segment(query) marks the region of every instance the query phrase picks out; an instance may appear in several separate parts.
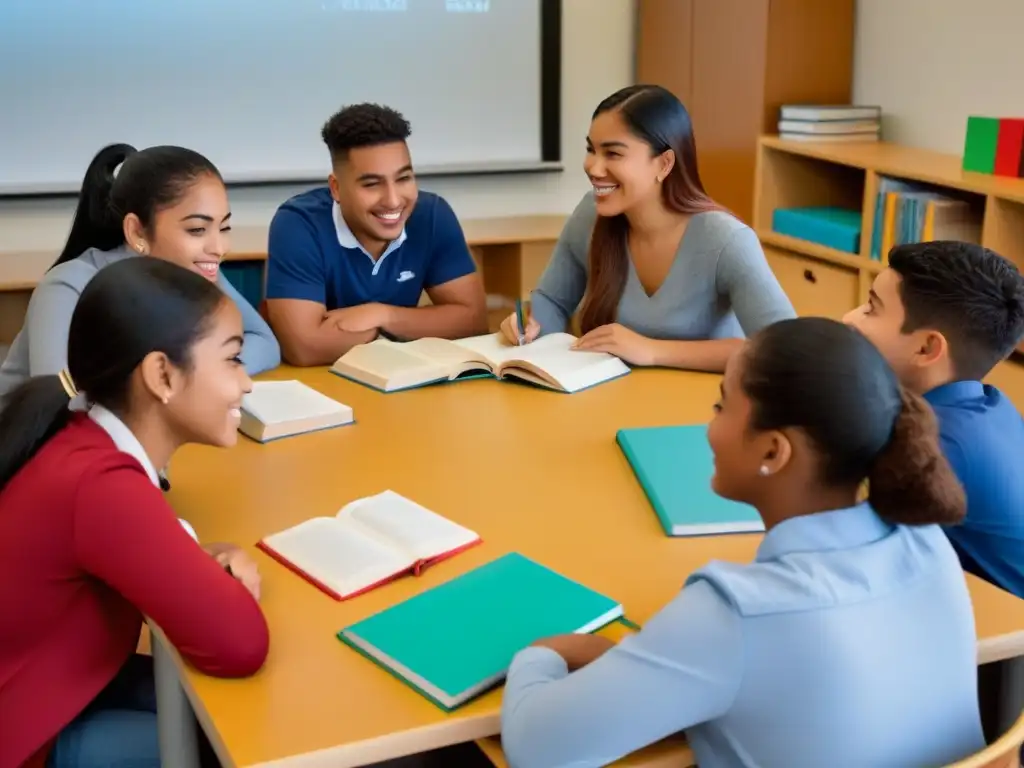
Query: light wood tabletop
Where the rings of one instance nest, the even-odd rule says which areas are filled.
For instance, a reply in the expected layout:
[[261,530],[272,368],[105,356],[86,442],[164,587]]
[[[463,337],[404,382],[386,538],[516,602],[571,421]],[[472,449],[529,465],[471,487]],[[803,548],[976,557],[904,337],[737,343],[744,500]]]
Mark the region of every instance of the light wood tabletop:
[[[335,514],[346,502],[390,488],[481,534],[485,543],[423,572],[339,603],[256,551],[263,573],[262,604],[271,628],[271,652],[264,670],[249,680],[217,680],[183,669],[184,688],[227,766],[353,766],[497,734],[501,691],[493,691],[449,715],[338,641],[334,634],[349,624],[510,551],[519,551],[622,602],[628,617],[643,624],[680,589],[687,575],[713,558],[747,562],[754,556],[760,535],[693,538],[666,538],[614,440],[617,428],[707,421],[717,394],[718,376],[646,369],[583,392],[567,395],[491,380],[473,380],[384,395],[325,372],[281,368],[269,378],[297,378],[354,408],[356,425],[259,445],[244,438],[231,450],[187,446],[170,465],[171,500],[179,514],[193,524],[204,541],[233,541],[252,547],[260,538],[311,517]],[[981,659],[990,660],[1024,654],[1024,602],[970,576]]]

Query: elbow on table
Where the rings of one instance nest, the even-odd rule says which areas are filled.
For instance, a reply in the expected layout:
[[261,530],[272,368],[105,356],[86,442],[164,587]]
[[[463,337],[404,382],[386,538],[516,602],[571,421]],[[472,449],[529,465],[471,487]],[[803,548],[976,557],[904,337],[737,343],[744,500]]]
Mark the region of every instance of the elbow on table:
[[191,665],[200,672],[211,676],[225,678],[240,678],[252,676],[260,670],[266,661],[269,651],[269,628],[261,611],[257,606],[255,615],[244,619],[229,622],[230,626],[225,626],[218,629],[210,646],[200,652],[183,653]]

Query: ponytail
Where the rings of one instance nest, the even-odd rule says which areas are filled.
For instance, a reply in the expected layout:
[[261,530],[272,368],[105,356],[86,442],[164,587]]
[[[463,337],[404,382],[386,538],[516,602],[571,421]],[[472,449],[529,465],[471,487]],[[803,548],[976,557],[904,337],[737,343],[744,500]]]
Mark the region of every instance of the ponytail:
[[896,417],[889,441],[876,458],[869,473],[869,500],[878,515],[889,523],[907,525],[926,525],[931,524],[952,525],[961,521],[966,513],[966,498],[962,487],[941,450],[937,422],[932,410],[922,398],[902,388],[902,405]]
[[116,169],[129,157],[136,152],[135,148],[127,144],[114,144],[101,149],[91,162],[86,171],[70,231],[65,246],[53,266],[76,258],[89,249],[110,250],[124,244],[123,225],[123,215],[119,215],[110,204]]
[[0,411],[0,491],[4,488],[25,464],[41,449],[45,443],[66,425],[71,415],[69,407],[72,396],[58,375],[33,377],[10,392],[3,400],[3,407]]

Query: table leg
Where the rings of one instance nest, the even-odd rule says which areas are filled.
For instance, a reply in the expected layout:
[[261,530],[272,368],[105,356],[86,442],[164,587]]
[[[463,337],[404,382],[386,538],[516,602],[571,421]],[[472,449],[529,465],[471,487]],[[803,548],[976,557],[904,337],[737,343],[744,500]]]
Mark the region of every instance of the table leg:
[[200,768],[196,721],[189,701],[180,683],[174,662],[159,632],[153,632],[151,641],[154,664],[160,756],[162,768]]

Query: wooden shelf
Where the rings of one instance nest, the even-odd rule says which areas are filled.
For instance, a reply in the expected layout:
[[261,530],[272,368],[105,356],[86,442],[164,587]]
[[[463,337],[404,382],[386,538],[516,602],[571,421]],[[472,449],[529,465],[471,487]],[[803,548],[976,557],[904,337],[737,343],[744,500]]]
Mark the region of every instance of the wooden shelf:
[[[885,268],[885,263],[869,259],[879,178],[888,177],[935,187],[948,194],[969,200],[982,218],[981,244],[1008,258],[1024,272],[1024,180],[961,171],[961,157],[884,142],[859,142],[841,143],[785,140],[773,135],[760,136],[758,145],[753,213],[754,226],[769,261],[799,314],[812,314],[839,317],[865,300],[873,277]],[[773,212],[779,207],[839,206],[862,212],[860,255],[854,255],[771,231]],[[1004,387],[1011,379],[1017,392],[1008,393],[1020,408],[1024,408],[1024,367],[1015,359],[998,367],[992,374]],[[1024,342],[1016,351],[1024,355]]]

